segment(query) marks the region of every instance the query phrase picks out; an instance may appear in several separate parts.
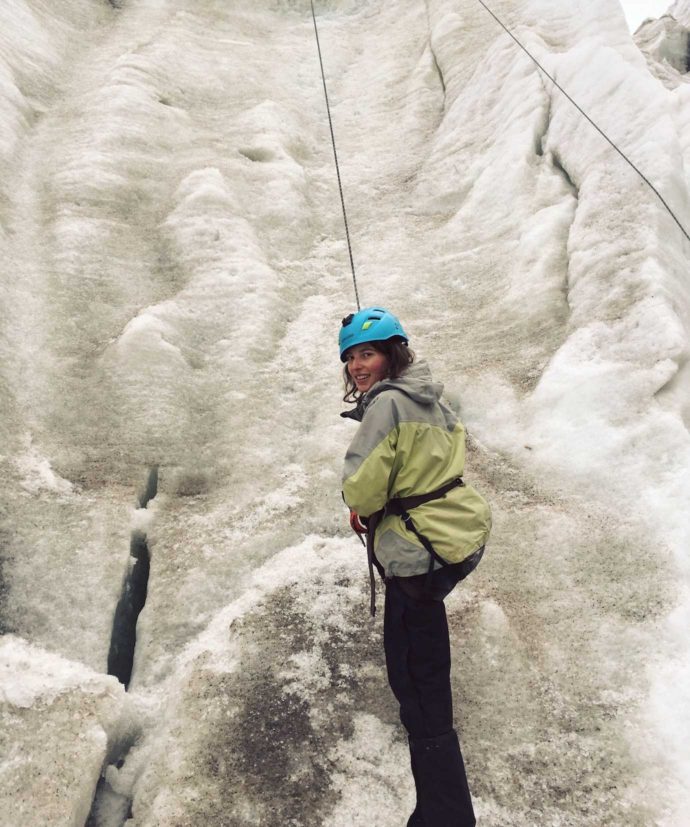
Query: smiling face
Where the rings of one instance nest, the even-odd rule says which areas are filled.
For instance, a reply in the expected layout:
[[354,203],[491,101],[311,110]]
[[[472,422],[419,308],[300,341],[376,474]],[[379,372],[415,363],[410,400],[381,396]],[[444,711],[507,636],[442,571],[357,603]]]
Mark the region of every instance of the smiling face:
[[359,393],[365,393],[377,382],[387,377],[389,369],[389,362],[386,356],[374,348],[370,342],[352,346],[346,353],[346,367]]

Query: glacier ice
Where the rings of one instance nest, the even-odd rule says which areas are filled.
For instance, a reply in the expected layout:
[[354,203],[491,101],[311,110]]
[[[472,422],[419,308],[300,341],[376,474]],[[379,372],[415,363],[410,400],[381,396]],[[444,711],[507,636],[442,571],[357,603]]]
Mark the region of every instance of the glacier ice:
[[[366,574],[357,543],[347,535],[339,494],[340,460],[352,429],[338,417],[341,392],[334,335],[353,298],[309,4],[288,0],[244,4],[182,0],[66,0],[53,9],[35,0],[7,0],[0,12],[0,380],[1,707],[15,738],[0,760],[2,813],[21,813],[9,827],[51,824],[133,825],[178,824],[400,824],[412,805],[403,738],[383,672],[379,627],[366,618]],[[390,303],[411,330],[414,349],[428,357],[470,430],[468,474],[493,503],[495,535],[481,568],[447,601],[454,645],[454,689],[470,779],[482,824],[682,825],[688,808],[688,679],[690,427],[688,244],[657,199],[476,3],[469,0],[334,0],[316,5],[362,301]],[[690,24],[687,0],[630,36],[616,0],[576,5],[560,0],[496,0],[493,6],[554,76],[649,176],[688,228],[688,86],[680,46]],[[114,615],[129,566],[132,535],[145,536],[151,563],[146,603],[137,621],[133,675],[127,692],[106,672]],[[152,467],[159,470],[155,496],[141,508]],[[49,777],[28,812],[22,798]]]

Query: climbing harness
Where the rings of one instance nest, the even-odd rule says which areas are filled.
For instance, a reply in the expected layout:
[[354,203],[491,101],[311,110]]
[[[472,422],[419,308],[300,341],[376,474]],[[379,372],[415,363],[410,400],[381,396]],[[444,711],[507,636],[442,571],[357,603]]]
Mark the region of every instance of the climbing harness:
[[332,144],[344,223],[350,263],[352,273],[357,309],[360,310],[361,306],[359,296],[352,250],[346,210],[341,179],[339,165],[330,108],[319,37],[313,0],[311,0],[311,9],[322,78]]
[[407,529],[413,533],[422,544],[430,556],[429,567],[427,573],[429,577],[433,571],[435,561],[442,566],[450,565],[435,550],[427,537],[419,532],[411,518],[409,511],[431,501],[444,497],[448,492],[457,487],[464,487],[465,484],[461,477],[457,477],[437,490],[426,494],[401,498],[391,498],[384,507],[384,516],[392,515],[400,516]]
[[401,498],[391,498],[382,509],[369,517],[367,523],[367,551],[370,585],[370,609],[371,617],[375,616],[376,610],[374,565],[384,578],[383,569],[376,559],[374,553],[374,539],[376,530],[380,522],[384,517],[393,515],[400,517],[408,530],[415,535],[430,556],[429,565],[426,576],[426,589],[429,590],[435,561],[442,567],[451,565],[436,552],[430,540],[417,529],[410,515],[409,511],[431,501],[443,498],[450,491],[457,487],[464,487],[465,484],[461,477],[457,477],[434,491],[425,494]]
[[690,241],[690,236],[672,209],[657,189],[651,182],[603,130],[590,117],[531,53],[516,36],[489,7],[483,0],[477,0],[484,8],[514,41],[530,58],[544,75],[551,81],[570,102],[632,168],[656,195],[680,229],[686,238]]

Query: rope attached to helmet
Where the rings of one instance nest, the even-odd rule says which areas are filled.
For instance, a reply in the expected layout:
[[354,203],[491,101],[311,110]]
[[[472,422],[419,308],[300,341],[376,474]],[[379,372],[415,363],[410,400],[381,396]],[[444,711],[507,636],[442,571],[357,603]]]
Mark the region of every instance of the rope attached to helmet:
[[327,111],[334,157],[339,191],[344,221],[346,237],[353,280],[357,309],[361,309],[351,244],[347,217],[340,172],[330,108],[326,83],[315,12],[313,0],[311,0],[311,8],[322,78]]
[[690,236],[685,228],[669,205],[657,189],[650,181],[614,142],[592,119],[561,86],[555,79],[542,65],[521,42],[516,36],[489,7],[483,0],[477,0],[484,8],[514,41],[530,58],[544,75],[553,83],[570,102],[632,168],[656,195],[680,229],[685,237],[690,241]]

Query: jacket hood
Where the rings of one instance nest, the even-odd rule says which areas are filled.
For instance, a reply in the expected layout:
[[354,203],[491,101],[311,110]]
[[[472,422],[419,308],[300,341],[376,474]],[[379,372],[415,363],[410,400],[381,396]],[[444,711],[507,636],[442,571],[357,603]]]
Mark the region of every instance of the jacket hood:
[[401,376],[395,379],[384,379],[374,385],[365,395],[363,400],[365,408],[380,393],[389,389],[394,389],[403,392],[417,402],[424,404],[433,404],[440,400],[443,390],[443,383],[434,382],[428,364],[425,359],[420,359],[409,366]]
[[350,418],[356,421],[361,421],[368,406],[377,395],[386,390],[393,389],[403,392],[416,401],[422,404],[433,404],[439,400],[443,392],[443,383],[434,382],[427,362],[423,359],[419,359],[409,366],[400,377],[393,379],[384,379],[377,383],[364,395],[355,408],[345,411],[340,414],[343,418]]

